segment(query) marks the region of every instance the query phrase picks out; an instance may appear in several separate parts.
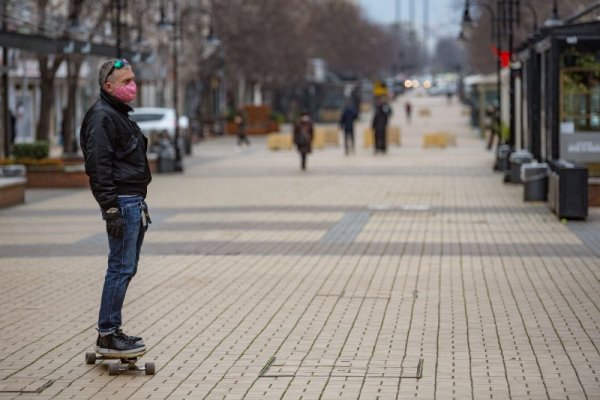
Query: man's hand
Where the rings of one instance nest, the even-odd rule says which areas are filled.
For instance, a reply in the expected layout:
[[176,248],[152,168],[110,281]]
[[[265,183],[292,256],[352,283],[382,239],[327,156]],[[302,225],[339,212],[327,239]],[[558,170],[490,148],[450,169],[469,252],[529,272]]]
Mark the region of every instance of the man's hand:
[[124,221],[121,213],[118,208],[112,208],[103,212],[103,216],[106,222],[106,229],[108,234],[116,238],[123,238]]

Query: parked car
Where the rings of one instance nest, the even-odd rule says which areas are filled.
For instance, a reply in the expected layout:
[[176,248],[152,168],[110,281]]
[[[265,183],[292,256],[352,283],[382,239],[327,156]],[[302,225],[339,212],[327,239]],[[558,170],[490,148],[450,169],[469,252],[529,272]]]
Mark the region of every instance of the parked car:
[[[148,107],[140,107],[135,109],[130,115],[138,124],[140,128],[149,140],[150,147],[159,142],[165,134],[174,144],[175,140],[175,110],[172,108]],[[188,117],[183,115],[178,118],[179,122],[180,150],[185,151],[187,155],[191,150],[191,139],[189,133],[189,121]]]

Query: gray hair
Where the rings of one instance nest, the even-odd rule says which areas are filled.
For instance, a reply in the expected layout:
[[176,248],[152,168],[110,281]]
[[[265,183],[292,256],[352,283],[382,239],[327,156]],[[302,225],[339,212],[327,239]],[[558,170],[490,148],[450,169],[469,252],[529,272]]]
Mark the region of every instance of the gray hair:
[[127,60],[123,58],[118,59],[110,59],[106,61],[101,65],[99,73],[98,82],[101,87],[106,83],[107,79],[115,68],[114,67],[117,62],[121,61],[122,63],[117,69],[131,68],[131,66]]
[[117,59],[109,59],[102,63],[102,64],[99,71],[98,82],[101,88],[103,86],[107,79],[110,71]]

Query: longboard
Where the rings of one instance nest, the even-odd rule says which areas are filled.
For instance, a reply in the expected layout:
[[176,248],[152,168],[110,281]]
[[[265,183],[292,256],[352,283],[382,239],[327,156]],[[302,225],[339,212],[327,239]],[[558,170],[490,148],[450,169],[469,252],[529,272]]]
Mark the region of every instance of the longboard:
[[138,359],[142,357],[146,352],[145,348],[143,351],[126,354],[127,355],[110,353],[88,352],[85,355],[85,360],[86,364],[93,365],[95,364],[97,360],[120,360],[119,362],[113,363],[108,363],[108,371],[109,375],[117,375],[124,371],[143,372],[147,375],[155,375],[155,364],[152,362],[147,362],[142,368],[136,364]]

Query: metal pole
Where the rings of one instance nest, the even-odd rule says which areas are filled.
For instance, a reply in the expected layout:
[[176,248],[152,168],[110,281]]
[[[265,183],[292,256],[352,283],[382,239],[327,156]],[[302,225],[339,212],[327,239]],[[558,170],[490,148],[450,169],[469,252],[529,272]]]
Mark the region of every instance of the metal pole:
[[[3,153],[5,158],[10,157],[11,137],[11,125],[9,107],[9,90],[8,86],[9,84],[8,67],[9,47],[4,46],[2,50],[2,118],[4,135],[3,136],[4,140]],[[6,31],[6,23],[7,1],[2,1],[2,31]]]
[[397,51],[395,57],[395,61],[397,62],[397,66],[393,72],[396,74],[402,69],[401,66],[400,47],[401,49],[401,0],[396,0],[395,2],[396,28],[396,39],[398,44]]
[[496,36],[497,58],[496,66],[497,70],[497,110],[496,121],[498,132],[498,144],[500,144],[502,137],[502,104],[501,91],[502,87],[501,82],[501,71],[502,67],[501,62],[502,40],[502,22],[500,6],[499,0],[496,4]]
[[2,97],[3,101],[2,108],[2,112],[4,132],[4,157],[7,158],[10,156],[11,144],[11,128],[9,106],[8,102],[9,100],[9,92],[8,87],[9,83],[8,70],[8,62],[9,50],[7,47],[3,47],[2,58],[3,56],[2,75]]
[[508,36],[509,58],[509,106],[510,128],[510,134],[509,145],[514,149],[516,138],[515,136],[516,132],[515,98],[515,84],[514,75],[512,69],[512,65],[514,41],[514,31],[513,27],[515,11],[516,11],[514,6],[519,7],[519,1],[517,0],[515,5],[515,0],[509,0],[508,3],[509,7]]
[[423,0],[423,42],[424,46],[423,53],[423,60],[424,64],[427,64],[428,52],[428,38],[429,10],[429,0]]
[[181,155],[181,150],[179,146],[179,139],[180,135],[178,107],[179,99],[178,76],[178,47],[179,33],[180,25],[179,27],[177,0],[173,0],[173,12],[174,10],[173,23],[174,32],[173,39],[173,77],[174,81],[173,88],[173,98],[175,118],[175,148],[176,156],[175,167],[176,171],[183,171],[183,167]]
[[121,46],[122,46],[121,39],[121,0],[115,0],[116,10],[116,48],[117,54],[116,52],[116,57],[120,59],[122,57],[122,53]]

